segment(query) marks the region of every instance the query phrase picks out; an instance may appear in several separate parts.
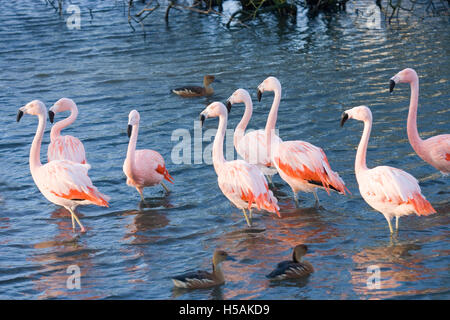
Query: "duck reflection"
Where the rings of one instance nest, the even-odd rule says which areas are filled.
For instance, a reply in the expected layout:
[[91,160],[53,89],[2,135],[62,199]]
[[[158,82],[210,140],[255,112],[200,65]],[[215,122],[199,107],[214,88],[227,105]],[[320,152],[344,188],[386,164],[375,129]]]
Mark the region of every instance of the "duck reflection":
[[224,300],[223,290],[223,286],[218,286],[214,287],[205,289],[187,289],[175,287],[173,287],[172,292],[171,299],[175,299],[184,295],[192,295],[191,299],[197,299],[220,300]]

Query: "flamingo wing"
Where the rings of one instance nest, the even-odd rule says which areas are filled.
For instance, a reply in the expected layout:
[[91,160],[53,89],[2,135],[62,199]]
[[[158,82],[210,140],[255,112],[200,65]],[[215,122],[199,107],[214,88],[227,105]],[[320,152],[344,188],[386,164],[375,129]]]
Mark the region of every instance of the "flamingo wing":
[[322,149],[304,141],[288,141],[280,144],[273,154],[274,161],[278,170],[280,170],[286,175],[292,178],[305,181],[311,184],[322,186],[329,192],[329,189],[333,189],[345,195],[346,189],[345,184],[338,174],[332,170],[325,154]]
[[280,216],[276,198],[273,195],[272,191],[270,191],[265,177],[257,167],[242,160],[236,160],[234,161],[226,162],[221,169],[218,179],[219,186],[224,194],[234,203],[247,202],[249,210],[254,203],[258,209],[264,209],[270,212],[276,212],[278,216]]
[[429,150],[430,156],[434,163],[436,164],[435,167],[444,173],[450,173],[450,134],[441,135],[435,136],[426,140],[425,141],[426,148]]
[[47,192],[61,198],[77,201],[88,201],[94,204],[102,206],[108,206],[109,197],[99,192],[90,179],[88,175],[88,171],[91,165],[85,164],[81,164],[66,160],[55,160],[46,164],[40,168],[38,180],[39,180],[38,186]]
[[362,182],[360,184],[361,193],[368,197],[384,203],[391,203],[396,205],[407,204],[411,204],[418,215],[428,215],[436,212],[429,202],[425,198],[422,194],[417,180],[410,174],[402,170],[387,166],[381,166],[371,169],[366,172]]
[[[256,130],[247,133],[239,142],[236,147],[238,154],[250,164],[256,164],[265,166],[269,167],[273,165],[267,152],[267,141],[266,136],[264,130]],[[280,138],[274,135],[273,138],[274,143],[278,143],[282,142]]]
[[83,164],[87,163],[86,158],[85,151],[84,147],[82,143],[78,138],[68,135],[64,136],[60,136],[53,140],[49,145],[47,154],[48,158],[48,162],[55,160],[68,160]]

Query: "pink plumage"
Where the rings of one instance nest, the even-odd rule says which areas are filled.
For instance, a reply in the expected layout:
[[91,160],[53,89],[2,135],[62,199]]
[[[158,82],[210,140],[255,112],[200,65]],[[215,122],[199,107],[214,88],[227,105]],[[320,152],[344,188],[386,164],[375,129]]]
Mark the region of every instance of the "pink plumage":
[[[245,111],[241,120],[235,129],[234,138],[234,145],[237,152],[246,162],[257,165],[260,170],[270,179],[271,176],[277,173],[277,171],[269,156],[267,149],[267,142],[266,135],[264,130],[256,130],[245,133],[247,126],[252,115],[253,105],[250,95],[245,89],[237,89],[229,98],[227,101],[229,110],[233,104],[240,103],[245,103]],[[277,135],[273,135],[273,143],[280,143],[281,139]]]
[[101,206],[108,206],[109,197],[99,192],[90,179],[88,175],[89,165],[77,163],[69,160],[53,160],[42,166],[40,160],[40,150],[46,123],[47,113],[45,105],[40,100],[34,100],[23,107],[19,109],[17,121],[19,121],[23,114],[29,114],[38,116],[39,122],[38,128],[30,150],[30,169],[34,182],[44,196],[51,202],[64,207],[71,212],[73,229],[75,229],[74,218],[80,226],[82,233],[85,229],[74,212],[78,205],[84,205],[93,204]]
[[127,152],[127,155],[123,165],[123,170],[127,178],[127,184],[136,188],[141,197],[142,201],[144,201],[143,190],[146,187],[154,186],[160,184],[168,191],[170,190],[163,184],[163,179],[165,179],[171,183],[173,183],[173,179],[167,171],[163,157],[157,152],[150,149],[136,150],[136,146],[138,134],[140,117],[139,112],[135,110],[132,110],[129,115],[128,132],[130,139]]
[[[221,190],[226,197],[238,208],[242,209],[248,225],[251,226],[251,208],[255,207],[259,209],[263,209],[269,212],[275,213],[280,216],[277,201],[268,187],[267,180],[257,166],[246,162],[242,160],[226,161],[223,154],[223,143],[227,122],[227,110],[223,104],[219,102],[212,102],[205,110],[201,112],[202,121],[207,118],[219,117],[219,125],[217,133],[214,140],[213,149],[213,162],[216,173],[218,177],[218,183]],[[250,218],[246,215],[245,209],[250,210]]]
[[258,87],[258,97],[260,98],[264,91],[274,91],[274,100],[267,121],[265,131],[266,145],[268,146],[267,151],[270,156],[275,167],[283,180],[288,183],[293,192],[296,205],[298,206],[297,194],[299,191],[308,192],[313,192],[316,200],[316,206],[320,205],[316,192],[316,188],[323,188],[329,193],[329,189],[337,191],[342,194],[348,192],[343,181],[336,172],[331,169],[327,158],[322,149],[304,141],[283,141],[275,139],[275,128],[278,110],[281,98],[281,85],[277,78],[273,77],[267,77]]
[[399,169],[387,166],[379,166],[368,170],[366,164],[366,153],[372,125],[372,115],[370,109],[365,106],[360,106],[344,111],[341,123],[342,126],[347,119],[356,119],[364,122],[364,129],[361,140],[357,152],[355,162],[355,172],[361,195],[366,202],[372,207],[383,214],[388,222],[391,234],[393,231],[390,221],[396,216],[396,229],[398,229],[398,221],[401,216],[413,214],[422,215],[428,215],[436,212],[432,206],[422,194],[418,182],[413,176],[406,172]]
[[51,134],[50,135],[51,141],[48,147],[47,157],[49,162],[53,160],[70,160],[75,162],[84,164],[87,163],[85,151],[83,144],[78,138],[68,135],[61,136],[61,130],[73,123],[76,119],[78,114],[78,108],[73,100],[66,98],[62,98],[55,103],[49,110],[50,121],[53,122],[53,118],[56,113],[67,111],[71,112],[69,117],[54,124],[51,130]]
[[394,88],[396,83],[409,83],[411,88],[411,94],[407,125],[407,132],[410,143],[416,153],[426,162],[440,171],[445,175],[450,174],[450,134],[444,134],[432,137],[423,141],[419,135],[417,127],[417,115],[419,91],[419,79],[415,70],[410,68],[406,68],[391,78],[391,92]]

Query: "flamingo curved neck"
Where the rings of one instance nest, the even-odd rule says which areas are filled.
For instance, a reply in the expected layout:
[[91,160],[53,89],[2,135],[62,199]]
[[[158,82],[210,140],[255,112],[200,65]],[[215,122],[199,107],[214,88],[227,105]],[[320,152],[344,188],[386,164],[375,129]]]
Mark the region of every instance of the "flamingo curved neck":
[[132,131],[128,146],[127,153],[127,160],[126,167],[128,174],[130,178],[134,179],[135,159],[135,155],[137,140],[139,128],[139,124],[136,124],[132,126]]
[[218,175],[220,166],[224,164],[225,162],[224,156],[223,153],[223,145],[224,139],[227,123],[227,114],[221,114],[219,117],[219,124],[217,132],[214,140],[213,147],[212,156],[213,154],[213,164],[216,172]]
[[38,117],[39,121],[36,133],[31,146],[29,158],[30,169],[32,173],[39,167],[42,166],[40,159],[40,152],[42,140],[44,133],[46,125],[47,114],[45,112],[38,115]]
[[281,98],[281,87],[277,86],[274,91],[274,97],[272,105],[266,124],[265,130],[267,142],[266,141],[268,155],[271,159],[271,143],[273,135],[274,135],[275,127],[277,120],[277,116]]
[[60,134],[61,130],[70,125],[76,120],[78,113],[78,109],[75,105],[71,105],[70,109],[71,113],[70,116],[54,124],[51,130],[50,137],[51,137],[51,141],[54,141]]
[[240,140],[244,137],[245,131],[250,120],[252,115],[252,108],[253,108],[251,99],[247,96],[244,101],[245,107],[245,111],[243,116],[241,120],[237,126],[236,127],[234,135],[234,143],[235,147],[237,146]]
[[416,153],[420,155],[422,150],[422,140],[419,135],[417,127],[417,112],[418,106],[419,84],[419,80],[416,75],[413,80],[410,82],[411,92],[409,111],[408,115],[407,124],[407,132],[409,140],[412,146]]
[[370,136],[372,124],[372,120],[368,119],[364,120],[364,128],[362,136],[357,150],[355,162],[355,172],[357,176],[361,172],[367,170],[366,161],[366,155],[367,151],[368,143]]

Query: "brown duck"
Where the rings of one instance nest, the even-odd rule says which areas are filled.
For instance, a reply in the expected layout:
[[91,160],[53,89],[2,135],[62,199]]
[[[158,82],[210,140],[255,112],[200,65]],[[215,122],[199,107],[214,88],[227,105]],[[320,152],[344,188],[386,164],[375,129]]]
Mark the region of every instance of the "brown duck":
[[205,75],[203,81],[203,87],[197,86],[188,86],[177,88],[172,90],[172,92],[180,96],[185,97],[190,97],[209,96],[213,94],[214,92],[213,88],[209,85],[216,79],[213,75]]
[[307,261],[302,260],[302,258],[306,253],[308,249],[306,245],[301,244],[294,247],[293,252],[292,260],[280,262],[274,270],[269,274],[265,276],[271,280],[275,280],[294,279],[301,278],[309,275],[314,272],[313,266]]
[[179,288],[186,288],[190,289],[207,288],[224,284],[225,282],[224,276],[221,267],[221,263],[227,260],[231,260],[234,261],[235,259],[230,256],[224,251],[219,250],[214,252],[213,259],[213,268],[212,272],[202,271],[198,271],[186,273],[172,278],[174,285]]

